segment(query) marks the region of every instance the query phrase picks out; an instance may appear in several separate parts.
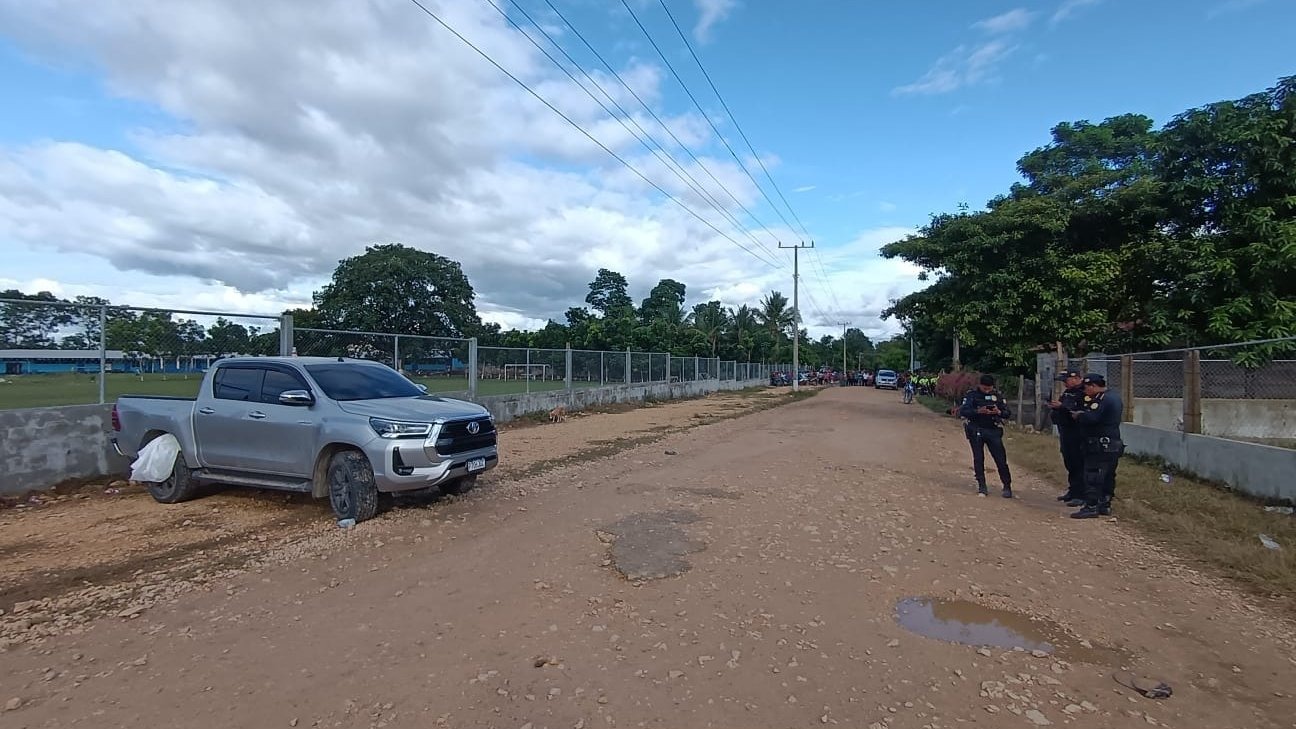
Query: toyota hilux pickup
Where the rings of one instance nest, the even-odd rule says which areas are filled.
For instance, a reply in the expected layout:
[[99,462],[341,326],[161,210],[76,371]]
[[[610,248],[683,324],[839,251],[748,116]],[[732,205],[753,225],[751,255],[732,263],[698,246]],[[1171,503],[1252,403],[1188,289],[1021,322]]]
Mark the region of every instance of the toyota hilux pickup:
[[152,440],[170,433],[180,447],[169,479],[145,484],[156,502],[175,503],[194,498],[203,483],[256,487],[327,496],[338,519],[365,520],[377,515],[381,495],[436,490],[457,495],[473,487],[478,476],[498,465],[495,421],[487,410],[476,403],[436,396],[385,364],[355,359],[303,357],[234,357],[218,360],[206,371],[196,398],[122,395],[112,409],[113,447],[123,456],[134,458]]

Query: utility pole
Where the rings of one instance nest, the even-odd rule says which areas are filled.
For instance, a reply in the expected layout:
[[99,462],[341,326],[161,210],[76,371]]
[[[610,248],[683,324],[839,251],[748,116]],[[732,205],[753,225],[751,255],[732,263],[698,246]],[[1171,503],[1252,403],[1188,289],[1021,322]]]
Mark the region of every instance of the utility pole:
[[793,308],[795,319],[793,337],[793,371],[792,385],[793,391],[799,390],[799,331],[801,320],[799,305],[799,250],[803,248],[815,248],[812,240],[808,245],[804,242],[793,245],[785,245],[780,242],[777,246],[781,249],[790,248],[794,253],[794,285]]
[[847,364],[847,347],[846,338],[847,328],[851,322],[848,321],[839,322],[843,329],[842,346],[843,361],[842,374],[844,378],[846,376]]
[[909,365],[909,372],[912,373],[914,369],[915,360],[914,351],[914,339],[913,326],[911,322],[909,329],[910,350]]

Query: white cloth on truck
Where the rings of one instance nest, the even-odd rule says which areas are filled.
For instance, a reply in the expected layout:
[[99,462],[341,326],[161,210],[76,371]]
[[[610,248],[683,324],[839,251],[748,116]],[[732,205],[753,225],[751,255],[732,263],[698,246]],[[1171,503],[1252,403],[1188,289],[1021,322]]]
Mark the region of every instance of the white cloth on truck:
[[172,434],[165,434],[152,440],[142,448],[132,466],[130,480],[135,482],[156,483],[165,481],[171,477],[180,447],[177,439]]

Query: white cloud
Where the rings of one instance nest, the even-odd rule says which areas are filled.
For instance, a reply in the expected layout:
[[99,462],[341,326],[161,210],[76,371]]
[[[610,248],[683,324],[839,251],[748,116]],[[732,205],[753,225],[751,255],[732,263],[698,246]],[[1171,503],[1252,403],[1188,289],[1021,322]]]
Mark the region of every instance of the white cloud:
[[880,201],[878,204],[878,209],[882,212],[892,212],[896,210],[897,206],[895,203],[887,201]]
[[1064,0],[1050,18],[1050,25],[1056,25],[1075,15],[1079,11],[1087,7],[1097,5],[1104,0]]
[[993,78],[999,64],[1015,50],[1016,46],[1001,37],[986,42],[973,45],[961,45],[937,60],[923,76],[914,82],[895,88],[892,93],[896,95],[933,95],[951,92],[957,89],[978,84]]
[[1023,8],[1017,8],[995,16],[978,21],[971,27],[994,34],[1004,34],[1024,30],[1030,26],[1036,14]]
[[[367,243],[400,241],[462,261],[485,313],[533,323],[580,302],[597,266],[615,262],[643,290],[686,265],[710,278],[683,277],[695,290],[760,273],[762,265],[670,203],[408,4],[322,3],[310,13],[275,4],[250,17],[219,1],[110,3],[88,17],[70,0],[34,6],[15,0],[0,0],[0,25],[31,52],[62,62],[73,56],[97,66],[114,92],[154,104],[175,117],[184,131],[138,129],[139,156],[69,141],[0,148],[0,241],[29,253],[14,277],[31,278],[44,271],[76,276],[54,262],[70,256],[90,257],[131,275],[132,289],[102,287],[95,292],[125,301],[151,281],[186,282],[175,290],[202,290],[211,307],[255,304],[263,310],[301,304],[341,257],[358,254]],[[441,1],[433,10],[653,179],[713,221],[721,218],[637,143],[484,4]],[[755,205],[756,191],[733,164],[703,154],[707,167],[746,205]],[[655,111],[695,151],[711,140],[703,118]],[[659,98],[659,68],[633,62],[624,77],[646,101]],[[602,76],[601,83],[630,109],[629,94]],[[691,174],[731,203],[702,170],[691,163]],[[654,123],[645,115],[636,121],[652,132]],[[675,241],[696,241],[685,251]]]
[[710,41],[711,31],[715,25],[727,18],[737,4],[737,0],[693,0],[701,16],[693,29],[693,35],[698,42],[703,43]]
[[[754,304],[771,289],[792,293],[787,252],[772,252],[778,270],[755,260],[655,192],[416,10],[403,3],[322,2],[311,14],[273,3],[254,16],[236,12],[223,0],[116,2],[85,15],[74,0],[49,0],[38,8],[20,0],[0,0],[0,27],[30,52],[58,62],[86,61],[114,92],[157,106],[177,121],[166,128],[132,130],[138,154],[67,140],[0,147],[0,244],[6,253],[2,287],[51,288],[61,296],[93,295],[140,306],[270,314],[307,304],[341,257],[359,254],[367,244],[397,241],[460,260],[474,287],[484,320],[533,329],[582,302],[597,267],[610,267],[627,275],[636,300],[662,277],[686,282],[690,304],[717,296],[727,305]],[[431,8],[659,184],[748,247],[752,245],[556,71],[486,5],[442,0]],[[843,315],[865,330],[883,332],[888,325],[873,321],[889,293],[909,286],[911,275],[854,244],[820,251]],[[755,209],[760,195],[737,166],[719,156],[705,119],[654,109],[744,204]],[[634,62],[626,78],[650,104],[660,99],[660,68]],[[807,279],[807,296],[830,308],[833,296]],[[797,238],[789,230],[753,231],[764,243]],[[696,164],[687,169],[725,202],[730,200]]]
[[807,186],[796,187],[793,191],[797,193],[803,193],[812,191],[818,188],[816,185],[805,185]]

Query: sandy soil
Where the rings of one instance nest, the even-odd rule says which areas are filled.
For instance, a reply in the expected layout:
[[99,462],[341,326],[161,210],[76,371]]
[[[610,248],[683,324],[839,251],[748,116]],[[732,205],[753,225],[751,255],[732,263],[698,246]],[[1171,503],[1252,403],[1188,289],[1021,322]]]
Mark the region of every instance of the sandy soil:
[[[0,722],[6,726],[331,727],[869,727],[1296,727],[1294,627],[1255,602],[1142,540],[1118,519],[1074,522],[1052,501],[1057,488],[1018,473],[1016,500],[973,496],[965,444],[955,421],[898,402],[894,394],[847,387],[738,419],[685,429],[749,399],[733,396],[515,430],[505,442],[511,467],[468,496],[401,509],[347,531],[332,528],[321,507],[227,494],[168,510],[135,495],[74,500],[0,517],[7,592],[93,563],[126,565],[58,598],[0,616],[10,642],[0,664]],[[945,598],[951,620],[991,607],[1018,613],[1005,627],[1052,637],[1035,652],[938,640],[914,634],[897,623],[897,602],[912,597]],[[184,545],[229,536],[225,543],[197,547],[215,565],[197,575],[164,576],[178,561],[167,554],[173,535],[190,533]],[[1112,681],[1119,670],[1173,685],[1170,699],[1148,700]],[[128,606],[99,619],[75,596],[101,588],[124,592]],[[48,545],[52,562],[15,549],[14,531]],[[88,528],[101,535],[64,551],[49,528],[72,540]],[[9,565],[27,565],[13,581]]]

